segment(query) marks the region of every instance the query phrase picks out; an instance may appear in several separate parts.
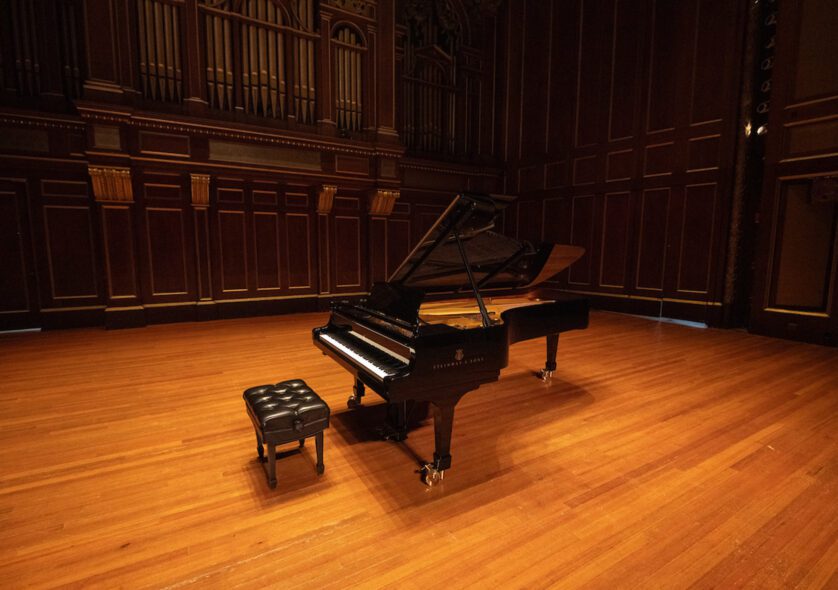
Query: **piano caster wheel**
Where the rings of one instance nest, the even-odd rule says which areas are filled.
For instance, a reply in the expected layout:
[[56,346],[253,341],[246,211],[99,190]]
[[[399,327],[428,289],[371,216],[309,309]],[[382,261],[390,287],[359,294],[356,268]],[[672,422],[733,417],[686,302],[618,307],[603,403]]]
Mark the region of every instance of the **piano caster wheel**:
[[359,399],[355,396],[350,396],[347,401],[347,405],[348,409],[355,409],[361,406],[361,400]]
[[551,370],[542,369],[539,373],[538,375],[543,382],[547,382],[551,381],[553,375],[553,371]]
[[423,470],[422,480],[428,487],[432,487],[444,479],[444,470],[438,470],[430,464],[426,464]]

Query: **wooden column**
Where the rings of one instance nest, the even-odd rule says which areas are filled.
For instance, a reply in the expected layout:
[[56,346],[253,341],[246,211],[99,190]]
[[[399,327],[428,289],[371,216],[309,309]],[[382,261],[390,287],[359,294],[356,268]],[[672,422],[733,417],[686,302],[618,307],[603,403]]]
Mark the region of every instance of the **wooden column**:
[[140,297],[135,248],[133,207],[134,203],[130,168],[107,168],[90,166],[88,170],[92,181],[94,197],[99,206],[102,248],[105,261],[105,276],[107,287],[107,306],[105,312],[105,328],[133,327],[145,325],[145,314]]
[[321,11],[320,18],[320,38],[318,60],[319,58],[319,66],[316,70],[316,86],[318,94],[316,105],[316,116],[319,130],[335,133],[336,123],[332,116],[334,109],[332,87],[334,77],[332,69],[330,36],[332,15]]
[[217,315],[216,305],[213,298],[211,268],[209,226],[209,200],[210,176],[201,174],[191,174],[191,201],[193,212],[197,290],[198,300],[196,306],[196,319],[215,319]]
[[369,287],[376,282],[387,281],[388,227],[387,218],[392,213],[394,205],[400,194],[398,190],[377,188],[369,193],[369,213],[370,217],[369,224],[368,254],[369,266]]
[[398,135],[395,128],[395,30],[395,0],[380,0],[378,4],[378,29],[375,41],[374,53],[375,57],[376,79],[374,86],[376,90],[376,134],[379,141],[392,142],[398,142]]
[[330,262],[331,258],[330,237],[330,221],[329,217],[333,207],[337,186],[333,185],[322,185],[319,190],[318,195],[317,209],[318,227],[319,277],[319,288],[318,290],[320,294],[327,294],[331,292],[330,279]]
[[205,99],[206,73],[201,66],[201,59],[200,52],[201,44],[200,40],[201,30],[199,25],[198,0],[187,0],[184,9],[185,53],[184,68],[184,100],[192,114],[202,114],[206,112],[207,103]]
[[86,23],[85,31],[87,78],[84,83],[84,98],[93,100],[118,101],[122,99],[123,92],[120,82],[120,73],[119,52],[125,41],[119,38],[117,24],[118,13],[112,0],[84,0],[84,11]]

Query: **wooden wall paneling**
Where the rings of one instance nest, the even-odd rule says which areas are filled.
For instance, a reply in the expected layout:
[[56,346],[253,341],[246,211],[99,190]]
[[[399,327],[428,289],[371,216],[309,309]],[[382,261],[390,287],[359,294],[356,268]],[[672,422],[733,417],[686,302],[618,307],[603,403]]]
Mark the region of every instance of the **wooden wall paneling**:
[[784,28],[783,34],[787,43],[785,47],[787,57],[793,61],[795,67],[790,73],[789,86],[783,101],[783,105],[800,104],[816,100],[827,101],[834,103],[838,98],[838,75],[833,59],[836,55],[836,49],[830,39],[838,23],[838,14],[833,3],[829,0],[802,0],[780,8],[780,26]]
[[[178,172],[150,170],[135,170],[135,197],[140,208],[138,229],[142,245],[141,268],[141,285],[147,321],[152,322],[191,318],[197,296],[198,256],[196,233],[200,228],[196,226],[192,195],[191,178]],[[193,307],[187,310],[187,303],[193,303]]]
[[[85,0],[85,19],[88,24],[85,28],[86,64],[87,78],[84,85],[84,98],[111,100],[113,94],[121,94],[118,51],[119,41],[119,32],[116,21],[117,16],[113,0]],[[95,26],[89,25],[95,22]]]
[[[668,197],[666,217],[666,221],[663,231],[657,228],[654,232],[659,234],[658,238],[649,242],[661,245],[661,251],[663,271],[660,296],[667,298],[686,297],[678,289],[678,283],[680,275],[680,255],[685,235],[690,235],[689,229],[695,223],[702,225],[700,220],[692,219],[686,220],[686,188],[680,183],[673,182],[668,184]],[[648,270],[654,265],[654,257],[647,257]],[[654,225],[654,212],[647,218]],[[690,299],[696,299],[696,296],[689,296]],[[687,264],[692,264],[692,260],[688,260]]]
[[739,64],[734,61],[738,54],[731,40],[736,30],[730,23],[736,21],[738,11],[735,3],[724,0],[696,0],[695,5],[695,18],[693,29],[694,33],[689,111],[689,123],[693,125],[705,123],[720,122],[727,114],[736,99],[732,96],[735,85],[719,82],[719,72],[735,72]]
[[48,297],[51,304],[70,301],[94,301],[99,299],[97,254],[94,239],[94,232],[91,211],[88,205],[43,204],[43,225],[49,281]]
[[0,250],[3,254],[0,258],[0,330],[28,328],[38,325],[38,306],[31,238],[29,229],[28,198],[26,181],[22,179],[0,179]]
[[249,273],[246,223],[246,211],[237,209],[233,210],[219,208],[217,213],[218,227],[220,289],[222,294],[248,292],[249,288],[248,281]]
[[395,89],[397,82],[395,75],[395,47],[396,11],[395,0],[379,0],[377,9],[378,25],[374,37],[375,41],[374,48],[376,59],[375,82],[368,87],[375,89],[376,97],[376,119],[378,136],[387,141],[394,141],[397,137],[395,129],[396,119]]
[[542,240],[543,227],[542,229],[543,216],[542,209],[543,205],[541,201],[529,200],[527,201],[521,201],[518,208],[517,233],[518,239],[536,242]]
[[[838,278],[837,209],[834,200],[820,196],[826,179],[838,177],[838,136],[834,131],[838,117],[838,79],[834,67],[838,53],[829,33],[838,23],[838,13],[831,2],[822,0],[802,0],[779,4],[776,16],[776,59],[773,64],[772,89],[766,144],[766,162],[760,211],[760,227],[757,248],[757,268],[753,291],[749,328],[759,333],[838,345]],[[804,234],[807,247],[804,252],[799,242]],[[805,255],[806,263],[802,264],[800,255]]]
[[711,285],[711,273],[716,252],[716,233],[721,230],[718,226],[717,204],[718,198],[718,185],[714,183],[686,185],[684,192],[684,199],[681,218],[681,235],[679,251],[677,255],[677,277],[675,292],[691,295],[695,299],[705,298],[709,293]]
[[312,222],[310,213],[302,213],[290,212],[285,214],[285,244],[287,260],[288,285],[289,291],[296,292],[303,290],[313,290],[317,286],[313,284],[312,263]]
[[213,178],[214,205],[211,230],[214,236],[213,243],[213,251],[214,299],[221,300],[244,298],[253,294],[252,261],[253,246],[249,244],[253,231],[249,228],[252,223],[251,195],[246,180],[240,177],[220,177]]
[[649,50],[649,71],[645,119],[647,132],[673,131],[677,124],[679,97],[684,60],[683,39],[690,39],[685,33],[683,3],[664,0],[652,0],[652,15],[651,38]]
[[[140,186],[130,169],[121,167],[88,166],[99,222],[99,240],[101,244],[103,264],[102,275],[106,293],[105,324],[106,328],[119,328],[145,325],[146,319],[142,305],[143,295],[138,277],[139,268],[137,251],[136,212],[134,197],[137,192],[136,186]],[[50,190],[55,190],[55,183],[50,183]]]
[[329,214],[319,213],[316,216],[317,223],[318,245],[318,265],[319,293],[323,294],[330,293],[332,284],[331,279],[331,249],[330,245],[331,241],[330,218]]
[[524,124],[521,119],[522,115],[523,72],[522,61],[524,42],[526,38],[526,2],[510,2],[506,11],[505,25],[506,29],[506,64],[505,62],[507,92],[505,102],[504,123],[501,150],[505,162],[520,159],[520,150],[521,130]]
[[768,300],[771,308],[828,314],[830,310],[831,286],[834,280],[836,249],[836,202],[819,202],[809,197],[813,186],[808,180],[782,181],[774,229],[774,248],[770,270],[771,282]]
[[606,120],[601,114],[607,111],[607,94],[602,89],[607,88],[606,79],[607,66],[611,57],[605,48],[610,48],[612,19],[597,17],[603,14],[613,14],[613,0],[582,0],[582,12],[579,23],[578,68],[576,106],[576,116],[573,145],[577,148],[595,145],[603,140]]
[[444,211],[445,207],[440,205],[433,205],[425,203],[418,203],[414,209],[414,221],[413,226],[414,230],[412,244],[418,243],[421,239],[433,225],[439,217]]
[[280,213],[276,211],[267,211],[253,210],[253,229],[254,271],[257,291],[275,291],[282,288],[281,276],[282,276],[281,252],[282,236],[280,226]]
[[363,290],[363,286],[361,230],[361,217],[357,215],[346,215],[336,214],[333,220],[334,224],[335,266],[335,291],[358,291]]
[[196,291],[198,302],[196,306],[196,318],[201,319],[214,319],[215,315],[215,303],[213,299],[213,287],[212,256],[210,221],[210,200],[212,179],[210,175],[204,174],[190,174],[190,187],[194,244],[195,277]]
[[162,296],[186,296],[189,292],[188,270],[185,250],[187,246],[185,217],[183,209],[179,207],[146,206],[145,213],[146,244],[150,290],[150,298],[153,300]]
[[554,0],[553,14],[551,63],[549,83],[550,92],[549,109],[549,119],[546,126],[548,136],[547,152],[566,158],[566,153],[570,148],[575,126],[575,111],[579,56],[578,49],[580,26],[581,0],[572,0],[568,2],[560,2]]
[[492,49],[494,69],[492,73],[494,117],[491,123],[491,154],[496,155],[505,161],[503,156],[505,148],[507,131],[507,114],[509,99],[511,93],[507,83],[511,69],[511,60],[507,35],[510,30],[510,20],[508,4],[499,13],[494,22],[494,28],[496,41]]
[[593,282],[593,265],[592,261],[594,256],[593,248],[595,227],[595,217],[596,211],[595,196],[590,194],[572,196],[571,201],[571,215],[570,244],[585,247],[586,253],[569,268],[568,284],[579,286],[591,286]]
[[140,296],[136,274],[137,267],[134,241],[133,220],[131,206],[127,204],[102,204],[100,210],[105,259],[105,273],[107,279],[109,306],[120,300],[136,303]]
[[387,252],[389,244],[389,228],[388,219],[381,217],[371,217],[368,222],[368,244],[369,252],[368,259],[369,263],[370,285],[376,282],[386,281],[388,275],[387,268]]
[[497,17],[493,15],[484,15],[481,29],[487,32],[482,37],[483,74],[479,82],[481,86],[478,120],[478,152],[482,155],[493,155],[496,130],[497,112],[497,87],[498,83],[497,74],[498,50],[499,41],[497,27]]
[[[523,118],[527,119],[526,126],[535,129],[543,129],[547,126],[549,85],[551,71],[550,64],[551,51],[550,47],[553,5],[553,1],[535,0],[526,0],[524,20],[527,29],[523,35],[521,91],[522,95],[521,105],[522,117],[521,129],[524,129]],[[525,159],[546,153],[545,135],[538,133],[521,133],[521,157]]]
[[[559,244],[571,244],[572,198],[551,197],[545,199],[543,203],[543,240]],[[565,270],[552,281],[558,286],[567,287],[569,270]]]
[[627,192],[605,193],[603,200],[599,274],[598,286],[609,288],[626,289],[626,283],[631,215],[631,194]]
[[197,282],[198,300],[203,301],[211,301],[213,292],[212,286],[213,282],[211,256],[211,246],[210,215],[208,207],[193,207],[193,219],[195,243],[195,252],[197,268]]
[[411,236],[411,220],[408,218],[397,218],[393,217],[387,219],[387,239],[386,250],[387,256],[385,277],[389,278],[408,255],[412,249]]
[[0,314],[23,314],[30,312],[28,277],[28,272],[26,267],[23,237],[24,217],[18,192],[11,187],[12,191],[3,186],[0,190],[0,251],[4,252],[0,260]]
[[668,223],[670,218],[671,188],[644,189],[640,201],[640,222],[637,245],[637,254],[635,276],[635,285],[638,290],[663,292],[664,283],[664,273],[666,266],[668,238]]
[[641,53],[645,47],[643,43],[645,28],[643,4],[633,0],[615,0],[614,10],[608,115],[608,141],[636,138],[640,98],[640,85]]
[[283,288],[282,279],[286,263],[282,258],[284,248],[284,213],[288,208],[303,210],[307,210],[308,202],[308,194],[296,191],[296,187],[286,187],[281,192],[276,182],[261,179],[250,184],[250,197],[249,201],[252,211],[252,220],[248,227],[252,234],[251,242],[253,253],[253,267],[252,288],[263,296],[277,296]]

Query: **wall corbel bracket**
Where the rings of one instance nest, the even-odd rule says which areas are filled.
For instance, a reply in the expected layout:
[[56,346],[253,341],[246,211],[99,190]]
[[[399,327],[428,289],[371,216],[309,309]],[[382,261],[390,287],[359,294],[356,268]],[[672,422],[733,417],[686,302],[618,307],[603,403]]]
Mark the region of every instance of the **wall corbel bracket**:
[[191,186],[191,192],[192,206],[198,208],[209,208],[209,192],[210,176],[201,174],[190,174]]
[[317,212],[320,214],[327,214],[331,212],[334,203],[334,199],[337,189],[337,185],[327,185],[325,184],[320,187],[318,194]]
[[133,192],[131,178],[131,172],[129,168],[108,168],[89,166],[88,171],[92,180],[94,197],[97,202],[120,202],[129,203],[133,202]]
[[379,188],[370,192],[370,197],[369,214],[375,216],[389,216],[392,212],[396,201],[401,193],[397,190]]

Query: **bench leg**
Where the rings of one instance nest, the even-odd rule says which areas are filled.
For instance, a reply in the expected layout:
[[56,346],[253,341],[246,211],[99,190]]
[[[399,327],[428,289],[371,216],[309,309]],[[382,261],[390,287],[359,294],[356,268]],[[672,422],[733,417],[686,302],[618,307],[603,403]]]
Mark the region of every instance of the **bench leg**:
[[275,444],[271,443],[268,443],[268,484],[270,488],[275,488],[277,483],[276,476],[276,453]]
[[264,455],[263,442],[259,432],[256,430],[257,449],[258,455],[260,462],[264,462]]
[[301,438],[300,440],[299,438],[299,447],[301,448],[305,446],[305,438]]
[[316,464],[318,474],[324,474],[323,451],[323,430],[315,435],[316,443],[317,465]]

